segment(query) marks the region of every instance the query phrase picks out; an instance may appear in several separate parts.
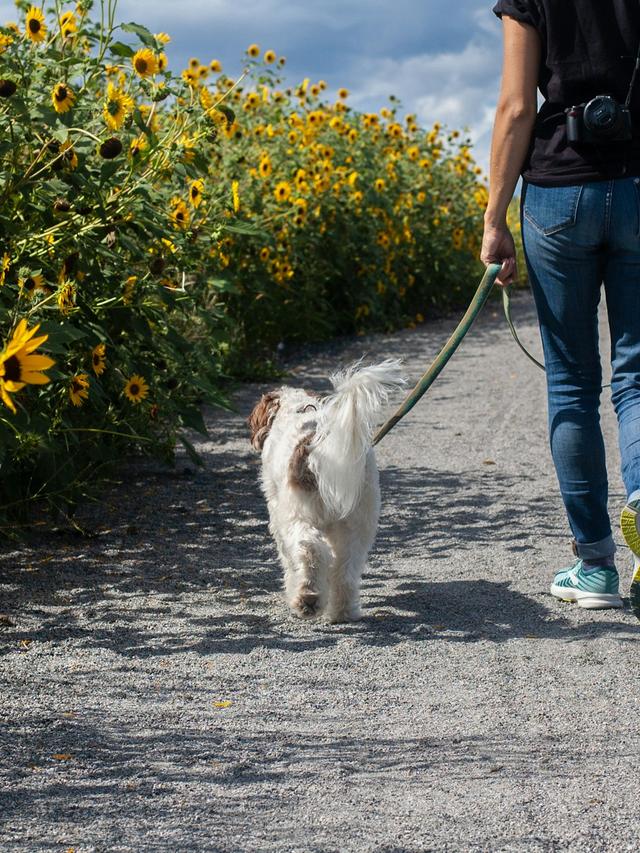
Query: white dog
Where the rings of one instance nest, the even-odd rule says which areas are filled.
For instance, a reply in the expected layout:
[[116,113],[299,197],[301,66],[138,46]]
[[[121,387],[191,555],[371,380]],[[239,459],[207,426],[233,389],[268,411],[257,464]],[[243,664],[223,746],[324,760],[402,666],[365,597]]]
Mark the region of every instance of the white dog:
[[388,397],[390,391],[404,385],[399,361],[389,359],[377,365],[361,368],[360,362],[330,377],[335,392],[323,398],[302,389],[284,388],[263,395],[248,419],[253,447],[262,452],[262,486],[268,505],[271,532],[275,539],[285,574],[284,581],[287,600],[295,615],[307,618],[323,613],[329,622],[353,621],[360,618],[360,583],[367,556],[375,538],[380,506],[379,479],[372,444],[374,417]]

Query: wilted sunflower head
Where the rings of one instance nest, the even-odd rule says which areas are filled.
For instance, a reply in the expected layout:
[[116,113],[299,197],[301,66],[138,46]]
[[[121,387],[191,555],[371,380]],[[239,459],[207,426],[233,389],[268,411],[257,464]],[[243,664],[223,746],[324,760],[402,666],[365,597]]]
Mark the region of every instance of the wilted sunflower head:
[[113,159],[119,155],[123,149],[122,142],[116,137],[111,137],[101,144],[99,151],[100,155],[105,159]]
[[14,95],[17,89],[17,84],[13,80],[5,79],[0,79],[0,97],[6,98],[10,97]]

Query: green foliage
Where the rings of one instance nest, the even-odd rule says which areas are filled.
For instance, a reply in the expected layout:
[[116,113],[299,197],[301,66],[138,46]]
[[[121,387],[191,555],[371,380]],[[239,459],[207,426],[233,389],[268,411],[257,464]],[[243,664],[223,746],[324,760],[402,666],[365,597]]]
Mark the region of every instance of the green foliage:
[[195,60],[178,76],[167,70],[164,36],[135,23],[115,24],[115,0],[105,0],[92,18],[92,0],[82,0],[66,12],[59,1],[48,16],[19,0],[20,24],[0,28],[0,341],[0,522],[42,501],[60,509],[74,504],[113,461],[134,450],[170,458],[177,440],[197,459],[183,429],[205,432],[200,403],[226,404],[221,389],[227,376],[263,376],[273,372],[273,354],[278,343],[411,326],[466,300],[483,271],[478,257],[487,193],[471,156],[469,140],[436,124],[426,132],[412,115],[400,120],[397,100],[378,113],[363,114],[347,106],[348,92],[330,102],[323,82],[284,89],[278,71],[285,61],[252,45],[247,51],[247,74],[234,83],[214,60],[206,67]]

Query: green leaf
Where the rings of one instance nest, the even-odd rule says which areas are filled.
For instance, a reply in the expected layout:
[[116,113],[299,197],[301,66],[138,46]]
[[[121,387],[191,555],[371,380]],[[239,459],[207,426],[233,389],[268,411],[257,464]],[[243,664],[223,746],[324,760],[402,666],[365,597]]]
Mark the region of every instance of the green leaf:
[[152,48],[156,48],[157,44],[156,40],[152,33],[145,27],[136,23],[130,22],[130,23],[121,25],[121,29],[125,32],[135,33],[145,45]]
[[115,55],[127,58],[133,57],[134,53],[133,49],[129,46],[122,42],[113,42],[109,47],[110,52]]
[[195,406],[191,406],[180,409],[180,413],[183,425],[192,429],[193,429],[205,437],[209,436],[207,428],[204,422],[202,414],[199,408]]
[[178,437],[181,442],[185,448],[188,454],[191,459],[197,466],[202,467],[204,463],[201,457],[198,453],[195,448],[192,444],[184,435],[180,434]]

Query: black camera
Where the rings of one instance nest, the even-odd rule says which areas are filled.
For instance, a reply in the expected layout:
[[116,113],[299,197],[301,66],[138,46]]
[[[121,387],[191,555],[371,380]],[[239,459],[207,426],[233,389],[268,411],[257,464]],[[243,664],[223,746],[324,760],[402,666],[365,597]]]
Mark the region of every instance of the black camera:
[[585,103],[565,109],[567,138],[570,143],[594,144],[602,144],[616,142],[626,142],[632,140],[632,127],[631,114],[627,105],[622,106],[612,97],[608,95],[598,95]]

